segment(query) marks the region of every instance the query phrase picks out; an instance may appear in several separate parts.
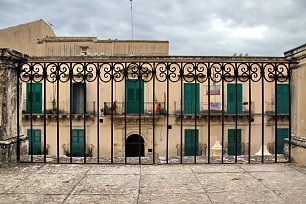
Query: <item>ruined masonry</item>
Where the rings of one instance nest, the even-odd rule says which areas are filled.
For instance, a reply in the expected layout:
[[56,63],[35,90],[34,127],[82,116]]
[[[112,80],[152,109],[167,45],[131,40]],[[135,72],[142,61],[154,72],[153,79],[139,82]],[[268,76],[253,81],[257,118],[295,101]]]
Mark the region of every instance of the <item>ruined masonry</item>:
[[[13,50],[6,48],[0,48],[0,163],[12,163],[16,162],[17,157],[16,153],[17,153],[17,115],[17,86],[18,68],[18,64],[23,62],[27,60],[28,56]],[[19,104],[21,104],[21,88],[20,86],[19,97]],[[21,135],[20,140],[22,141],[27,138]]]

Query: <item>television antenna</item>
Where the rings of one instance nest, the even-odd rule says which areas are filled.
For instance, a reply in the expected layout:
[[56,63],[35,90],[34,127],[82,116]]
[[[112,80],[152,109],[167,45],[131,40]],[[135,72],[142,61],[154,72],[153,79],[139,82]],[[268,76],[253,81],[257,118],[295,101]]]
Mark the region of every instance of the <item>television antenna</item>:
[[131,39],[133,40],[134,39],[133,28],[134,27],[133,24],[133,4],[132,0],[130,0],[130,2],[131,8],[130,6],[131,10]]
[[130,48],[131,46],[130,51],[130,55],[134,55],[133,48],[134,33],[133,30],[134,30],[133,15],[133,4],[132,0],[130,0],[131,17],[131,39]]

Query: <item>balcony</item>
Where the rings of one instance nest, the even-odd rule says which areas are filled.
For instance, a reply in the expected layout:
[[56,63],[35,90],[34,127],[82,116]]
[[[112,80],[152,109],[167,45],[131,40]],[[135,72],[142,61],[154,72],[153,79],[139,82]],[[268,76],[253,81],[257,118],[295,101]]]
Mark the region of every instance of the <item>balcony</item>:
[[112,103],[110,102],[104,102],[103,108],[100,109],[102,115],[107,116],[111,116],[113,113],[113,116],[119,117],[123,117],[125,114],[130,117],[139,117],[140,114],[143,117],[149,117],[153,116],[153,112],[155,116],[164,116],[168,113],[165,107],[165,102],[154,102],[156,103],[150,102],[126,102],[128,103],[122,102],[118,102],[116,101]]
[[277,116],[276,113],[275,108],[276,108],[274,100],[273,102],[266,102],[266,110],[265,112],[268,119],[274,120],[276,117],[281,120],[289,120],[289,105],[279,104],[277,106]]
[[[32,104],[32,109],[24,100],[23,105],[22,114],[22,118],[27,120],[31,118],[31,114],[33,119],[37,119],[44,118],[44,116],[49,119],[56,119],[58,115],[60,117],[58,118],[63,118],[63,119],[72,117],[76,119],[80,118],[80,119],[85,117],[88,118],[93,118],[98,114],[96,104],[94,101],[86,103],[86,110],[85,115],[84,112],[84,106],[85,104],[82,102],[77,103],[75,101],[70,108],[70,102],[59,102],[58,107],[58,112],[57,109],[57,103],[54,101],[50,102],[50,101],[46,102],[46,109],[44,114],[44,104]],[[31,108],[32,110],[32,115],[31,112]]]
[[[185,118],[192,118],[196,117],[201,118],[208,119],[208,116],[213,119],[222,119],[222,103],[220,102],[211,102],[210,105],[210,110],[208,110],[209,104],[205,102],[200,102],[198,109],[195,114],[194,105],[195,104],[185,105],[185,107],[183,103],[183,111],[181,111],[181,107],[179,103],[174,102],[174,113],[176,117],[181,117],[181,115]],[[242,119],[245,118],[249,118],[249,102],[243,102],[241,108],[238,107],[238,111],[228,111],[227,109],[227,105],[225,102],[224,107],[224,112],[223,114],[225,118],[229,119],[237,117]],[[255,103],[251,101],[251,118],[253,118],[255,107]],[[184,112],[184,108],[189,110],[185,111]]]

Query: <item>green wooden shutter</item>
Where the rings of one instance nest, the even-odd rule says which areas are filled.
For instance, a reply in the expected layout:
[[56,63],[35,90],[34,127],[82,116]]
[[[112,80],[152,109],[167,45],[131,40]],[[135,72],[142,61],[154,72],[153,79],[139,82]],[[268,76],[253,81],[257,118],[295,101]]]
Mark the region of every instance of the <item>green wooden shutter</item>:
[[[32,104],[32,113],[42,113],[42,84],[40,83],[32,83],[32,95],[30,94],[31,88],[31,84],[29,83],[27,83],[26,88],[26,113],[30,113],[31,108],[30,108]],[[32,97],[32,103],[31,105],[30,100]]]
[[126,109],[127,107],[126,113],[144,113],[144,84],[143,80],[139,81],[140,80],[127,80],[126,83]]
[[237,114],[242,113],[242,84],[237,84],[237,97],[236,94],[236,84],[229,84],[231,83],[227,84],[227,113],[230,114],[235,114],[236,112],[236,96],[237,98]]
[[36,155],[40,155],[42,153],[41,144],[41,130],[39,129],[32,129],[32,135],[31,133],[31,129],[27,129],[28,141],[29,154],[32,155],[30,154]]
[[[185,132],[184,151],[184,155],[187,156],[194,156],[195,150],[195,141],[196,143],[196,155],[199,155],[199,130],[197,129],[195,133],[195,130],[193,129],[186,129]],[[195,140],[194,136],[196,132],[196,141]]]
[[79,130],[76,129],[72,130],[72,156],[84,156],[84,130],[78,129]]
[[[228,155],[236,155],[236,129],[228,129]],[[238,155],[241,155],[241,145],[242,147],[241,141],[242,143],[241,136],[241,129],[237,129],[237,141]]]
[[[185,83],[184,86],[184,113],[187,114],[194,114],[195,112],[195,104],[196,106],[196,112],[199,113],[200,111],[200,89],[199,84],[189,83]],[[195,93],[195,86],[196,88],[196,96]],[[195,99],[196,97],[196,101]]]
[[277,131],[277,154],[283,154],[284,144],[284,139],[287,138],[288,138],[289,134],[289,129],[287,128],[278,128]]
[[287,84],[277,84],[277,112],[280,114],[285,114],[289,113],[289,85]]

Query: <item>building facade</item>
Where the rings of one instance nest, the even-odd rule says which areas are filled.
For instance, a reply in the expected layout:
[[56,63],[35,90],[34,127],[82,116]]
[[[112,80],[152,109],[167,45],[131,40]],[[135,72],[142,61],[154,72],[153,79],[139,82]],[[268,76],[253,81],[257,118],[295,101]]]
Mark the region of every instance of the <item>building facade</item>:
[[[47,24],[41,21],[6,29],[0,31],[0,46],[7,46],[28,54],[32,57],[27,64],[23,65],[21,76],[22,96],[22,133],[28,135],[29,141],[21,147],[27,154],[21,159],[28,161],[57,158],[59,162],[79,161],[79,157],[89,162],[119,162],[132,161],[138,157],[140,162],[157,163],[166,161],[171,163],[190,162],[232,162],[237,160],[258,162],[264,159],[268,161],[288,161],[284,155],[284,139],[289,137],[290,129],[289,125],[290,117],[289,102],[290,96],[288,62],[285,58],[253,57],[168,57],[169,45],[168,41],[140,41],[100,40],[90,37],[56,37],[52,30]],[[27,49],[23,44],[6,43],[14,39],[14,32],[19,33],[15,39],[23,41],[26,30],[33,33],[32,29],[41,31],[33,37]]]
[[304,44],[293,49],[289,50],[284,53],[286,58],[293,62],[292,67],[292,84],[291,88],[292,92],[292,113],[294,117],[292,119],[292,142],[293,146],[292,151],[293,160],[299,164],[306,165],[306,156],[305,158],[306,150],[306,128],[305,124],[306,112],[304,111],[305,103],[306,98],[305,91],[303,90],[305,82],[306,56],[306,45]]

